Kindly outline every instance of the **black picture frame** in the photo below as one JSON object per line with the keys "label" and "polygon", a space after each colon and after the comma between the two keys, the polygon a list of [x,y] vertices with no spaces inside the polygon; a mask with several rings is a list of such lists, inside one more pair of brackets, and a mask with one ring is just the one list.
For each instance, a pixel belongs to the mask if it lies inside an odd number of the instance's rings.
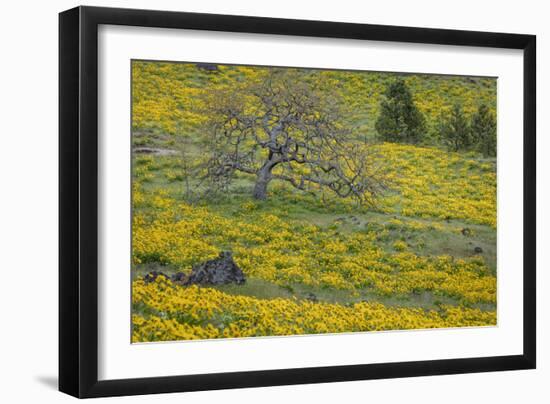
{"label": "black picture frame", "polygon": [[[526,35],[374,25],[176,12],[86,7],[78,7],[59,14],[59,287],[59,390],[79,398],[284,385],[434,375],[525,369],[534,369],[536,365],[536,163],[535,159],[536,83],[536,36]],[[98,28],[100,24],[218,31],[413,43],[519,49],[523,51],[524,66],[523,113],[524,164],[523,305],[523,355],[489,357],[288,369],[98,381],[98,107]]]}

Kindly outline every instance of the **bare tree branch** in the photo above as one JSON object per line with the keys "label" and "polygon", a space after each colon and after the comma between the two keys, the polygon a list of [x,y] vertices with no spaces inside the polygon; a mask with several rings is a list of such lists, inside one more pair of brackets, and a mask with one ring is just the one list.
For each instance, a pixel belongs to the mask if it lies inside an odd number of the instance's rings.
{"label": "bare tree branch", "polygon": [[272,69],[266,78],[259,83],[209,94],[208,105],[211,118],[208,128],[212,136],[211,151],[207,174],[212,184],[223,189],[227,188],[237,172],[256,176],[253,197],[266,200],[268,185],[273,180],[283,181],[300,190],[310,192],[323,188],[329,190],[338,197],[355,199],[360,204],[374,205],[377,196],[386,189],[385,175],[375,166],[368,144],[358,144],[342,123],[341,103],[333,93],[327,92],[322,73],[312,77],[305,71],[293,69]]}

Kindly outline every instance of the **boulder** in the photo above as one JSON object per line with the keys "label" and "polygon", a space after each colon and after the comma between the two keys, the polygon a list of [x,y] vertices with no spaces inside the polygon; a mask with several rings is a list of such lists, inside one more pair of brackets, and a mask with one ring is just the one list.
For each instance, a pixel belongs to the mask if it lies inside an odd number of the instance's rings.
{"label": "boulder", "polygon": [[231,252],[225,251],[220,253],[219,257],[193,266],[191,273],[186,279],[182,279],[181,282],[184,285],[198,284],[199,285],[217,285],[233,283],[240,284],[244,284],[246,280],[243,272],[234,261]]}
{"label": "boulder", "polygon": [[313,293],[310,292],[306,294],[305,299],[311,302],[313,302],[315,303],[319,301],[317,297],[317,296]]}

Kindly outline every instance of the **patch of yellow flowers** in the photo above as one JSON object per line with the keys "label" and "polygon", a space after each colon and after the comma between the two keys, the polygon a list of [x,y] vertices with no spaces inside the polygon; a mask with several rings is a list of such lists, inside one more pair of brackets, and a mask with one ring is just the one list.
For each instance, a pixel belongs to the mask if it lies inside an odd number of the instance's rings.
{"label": "patch of yellow flowers", "polygon": [[496,325],[496,313],[470,308],[442,305],[436,310],[426,310],[419,308],[406,308],[385,306],[379,303],[362,302],[349,305],[310,302],[293,299],[259,299],[251,297],[230,295],[214,289],[195,286],[183,287],[175,285],[161,275],[154,282],[147,284],[141,279],[133,282],[133,305],[141,305],[143,315],[134,314],[132,318],[132,341],[137,342],[265,336],[273,336],[368,331],[397,330]]}
{"label": "patch of yellow flowers", "polygon": [[[343,234],[313,225],[283,220],[274,215],[247,211],[244,215],[229,218],[212,213],[205,207],[191,206],[166,197],[160,191],[149,196],[149,211],[135,213],[133,220],[133,259],[135,264],[154,262],[171,265],[185,272],[189,272],[193,264],[215,257],[221,249],[231,248],[236,261],[248,277],[254,277],[283,286],[299,283],[313,287],[341,289],[353,292],[363,289],[370,289],[382,296],[404,295],[423,291],[454,298],[465,303],[496,303],[496,278],[489,270],[481,257],[458,259],[448,256],[429,257],[416,255],[406,250],[406,243],[396,243],[394,253],[388,252],[375,243],[376,233],[363,231],[349,234]],[[139,191],[134,191],[134,198],[144,199]]]}
{"label": "patch of yellow flowers", "polygon": [[386,197],[380,204],[383,211],[390,213],[398,213],[402,215],[423,218],[456,219],[468,222],[496,227],[496,172],[494,163],[483,162],[473,159],[469,159],[466,155],[446,152],[432,147],[421,147],[391,143],[376,146],[380,163],[391,169],[388,175],[398,193]]}
{"label": "patch of yellow flowers", "polygon": [[[268,69],[260,67],[218,65],[218,72],[208,72],[198,68],[194,63],[182,63],[133,61],[132,69],[133,127],[139,130],[153,129],[168,134],[185,134],[196,129],[206,118],[201,111],[203,89],[218,89],[230,87],[239,82],[251,82],[267,75]],[[429,127],[435,126],[441,112],[451,110],[454,102],[460,101],[467,115],[473,113],[481,101],[491,109],[496,110],[496,80],[487,78],[454,77],[416,74],[402,76],[415,95],[415,102],[427,119]],[[315,71],[316,76],[308,77],[304,75],[304,80],[316,80],[320,75],[328,83],[331,90],[340,93],[349,109],[350,118],[357,123],[356,128],[363,133],[373,131],[373,117],[378,115],[380,102],[387,85],[394,78],[394,74],[381,72],[339,71]]]}
{"label": "patch of yellow flowers", "polygon": [[[373,158],[378,159],[378,164],[389,169],[389,178],[393,183],[396,191],[379,202],[379,209],[388,213],[397,213],[405,216],[426,218],[455,219],[496,227],[496,171],[494,163],[484,162],[469,158],[465,154],[450,153],[431,147],[418,147],[400,144],[387,143],[375,146]],[[253,81],[267,74],[268,69],[257,67],[235,66],[218,66],[219,71],[213,74],[198,69],[195,64],[183,63],[164,63],[135,61],[132,65],[133,127],[137,130],[156,130],[168,135],[189,134],[195,132],[207,119],[201,106],[204,89],[223,88],[237,81]],[[496,106],[496,85],[494,80],[484,79],[453,78],[432,76],[410,75],[405,78],[419,96],[418,102],[431,121],[436,121],[440,111],[451,108],[451,100],[442,99],[440,94],[451,94],[454,100],[460,98],[464,103],[466,112],[472,112],[480,98],[492,108]],[[352,111],[362,114],[358,119],[376,116],[376,109],[383,91],[383,77],[392,75],[372,72],[318,71],[334,83],[333,90],[342,92]],[[153,164],[146,163],[135,168],[135,177],[144,182],[151,181],[152,175],[147,171]],[[169,181],[177,180],[178,173],[166,172]],[[288,198],[307,199],[307,195],[294,194]],[[352,202],[348,200],[349,210],[353,209]]]}
{"label": "patch of yellow flowers", "polygon": [[[374,167],[386,173],[390,191],[376,201],[375,209],[384,213],[397,214],[415,219],[457,220],[468,223],[486,225],[495,228],[497,215],[496,208],[496,163],[476,159],[467,154],[449,152],[436,148],[393,143],[384,143],[366,146],[369,150]],[[350,213],[355,212],[367,213],[373,207],[357,207],[353,200],[339,198],[330,193],[325,193],[322,199],[290,189],[286,184],[275,183],[271,185],[271,191],[286,199],[290,203],[303,202],[323,208],[325,201]],[[434,229],[441,229],[441,224],[432,221],[429,225],[416,220],[417,229],[426,228],[430,226]],[[317,189],[318,194],[324,193],[323,189]]]}

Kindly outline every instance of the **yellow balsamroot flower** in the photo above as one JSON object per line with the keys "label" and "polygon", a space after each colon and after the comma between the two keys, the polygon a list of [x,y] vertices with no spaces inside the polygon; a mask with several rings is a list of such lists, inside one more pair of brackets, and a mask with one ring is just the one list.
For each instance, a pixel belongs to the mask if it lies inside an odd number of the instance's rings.
{"label": "yellow balsamroot flower", "polygon": [[472,326],[490,326],[496,324],[496,312],[463,307],[442,305],[438,310],[428,310],[417,308],[406,308],[385,306],[379,303],[369,303],[363,302],[347,305],[328,303],[317,303],[280,298],[272,299],[264,299],[226,294],[215,289],[195,286],[183,287],[174,285],[164,277],[159,277],[157,281],[147,284],[140,280],[133,281],[133,304],[145,308],[144,315],[134,314],[132,318],[132,342],[222,338],[234,338],[258,336],[286,335],[412,329]]}

